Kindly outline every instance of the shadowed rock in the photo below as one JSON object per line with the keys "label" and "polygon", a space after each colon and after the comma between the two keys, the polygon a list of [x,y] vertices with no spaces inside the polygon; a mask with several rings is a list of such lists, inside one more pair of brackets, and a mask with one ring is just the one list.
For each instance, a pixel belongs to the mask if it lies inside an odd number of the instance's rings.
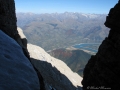
{"label": "shadowed rock", "polygon": [[83,85],[83,90],[94,89],[103,89],[120,90],[120,58],[120,3],[117,3],[110,11],[106,19],[105,26],[111,29],[107,38],[105,38],[105,39],[100,46],[98,51],[96,55],[91,57],[91,58],[87,64],[84,70],[84,75],[82,83]]}
{"label": "shadowed rock", "polygon": [[29,61],[25,56],[20,45],[17,44],[16,41],[11,38],[10,37],[0,30],[0,90],[40,90],[39,85],[38,77],[32,65]]}
{"label": "shadowed rock", "polygon": [[0,29],[8,35],[13,38],[14,38],[15,34],[18,34],[17,29],[16,20],[17,22],[15,11],[15,5],[14,0],[0,0]]}
{"label": "shadowed rock", "polygon": [[9,36],[13,38],[13,39],[17,41],[17,42],[22,48],[27,58],[29,58],[29,54],[27,50],[27,45],[26,47],[27,43],[25,46],[24,42],[21,42],[26,40],[21,39],[21,37],[18,32],[17,29],[17,27],[16,22],[17,22],[15,10],[15,4],[14,0],[0,0],[0,30],[1,30]]}

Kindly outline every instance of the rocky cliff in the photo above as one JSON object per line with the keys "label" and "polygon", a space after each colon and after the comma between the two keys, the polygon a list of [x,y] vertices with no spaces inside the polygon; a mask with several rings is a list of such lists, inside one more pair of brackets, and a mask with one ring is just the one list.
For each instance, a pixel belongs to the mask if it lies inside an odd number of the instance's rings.
{"label": "rocky cliff", "polygon": [[24,54],[20,45],[18,45],[18,44],[15,40],[11,38],[3,32],[0,29],[0,90],[12,90],[10,89],[15,90],[40,90],[39,82],[37,74],[34,69],[32,65],[29,61]]}
{"label": "rocky cliff", "polygon": [[19,34],[17,30],[17,26],[16,22],[17,22],[15,10],[15,4],[14,0],[0,0],[0,29],[5,33],[15,40],[16,40],[18,44],[22,47],[23,50],[25,55],[26,55],[27,58],[29,58],[29,54],[27,50],[27,46],[26,48],[27,44],[27,42],[25,46],[25,43],[24,45],[22,41],[23,41]]}
{"label": "rocky cliff", "polygon": [[[81,90],[81,82],[82,78],[77,74],[71,71],[71,69],[64,63],[63,62],[52,57],[48,54],[41,48],[37,46],[30,44],[28,44],[28,50],[27,49],[27,40],[21,29],[16,27],[16,22],[15,5],[14,0],[0,0],[0,22],[1,20],[0,27],[0,72],[0,90],[45,90]],[[29,49],[30,55],[30,57],[28,51]]]}
{"label": "rocky cliff", "polygon": [[106,19],[105,26],[111,29],[110,30],[108,37],[105,38],[105,39],[100,46],[98,51],[96,55],[91,57],[91,58],[87,64],[84,70],[84,75],[82,83],[83,85],[83,90],[94,89],[103,89],[120,90],[120,76],[119,78],[120,72],[120,40],[120,29],[119,31],[120,25],[120,1],[112,8],[111,9]]}
{"label": "rocky cliff", "polygon": [[76,73],[75,73],[63,62],[62,61],[52,57],[47,53],[40,47],[35,45],[29,44],[28,45],[28,50],[30,54],[31,58],[31,61],[34,66],[38,69],[43,77],[45,85],[46,90],[52,90],[53,87],[53,90],[74,90],[78,89],[76,90],[81,90],[80,86],[81,87],[82,86],[81,83],[82,78]]}
{"label": "rocky cliff", "polygon": [[22,33],[18,33],[17,29],[16,20],[17,22],[15,11],[15,5],[14,0],[0,0],[0,52],[0,77],[0,90],[11,90],[9,89],[16,90],[40,90],[40,85],[38,77],[36,72],[35,71],[35,70],[30,62],[29,58],[29,54],[27,50],[27,41],[23,38],[18,35]]}
{"label": "rocky cliff", "polygon": [[17,22],[15,11],[15,5],[14,0],[0,0],[0,29],[8,35],[13,38],[15,38],[16,33],[17,35],[17,31],[16,20]]}

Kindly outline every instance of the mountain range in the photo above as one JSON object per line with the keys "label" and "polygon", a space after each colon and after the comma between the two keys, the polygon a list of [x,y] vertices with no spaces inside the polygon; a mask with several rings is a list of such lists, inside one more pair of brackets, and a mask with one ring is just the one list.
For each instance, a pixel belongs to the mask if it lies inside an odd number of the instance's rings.
{"label": "mountain range", "polygon": [[17,25],[22,28],[27,38],[29,43],[35,44],[42,47],[43,48],[47,51],[50,50],[57,48],[65,48],[76,44],[83,43],[101,43],[101,42],[108,34],[109,30],[104,25],[104,21],[106,17],[106,14],[90,14],[78,13],[67,12],[63,13],[50,13],[52,14],[46,13],[42,14],[26,13],[17,13]]}
{"label": "mountain range", "polygon": [[80,75],[83,76],[83,71],[86,64],[91,56],[90,54],[86,53],[81,50],[69,50],[65,48],[81,43],[101,43],[104,38],[108,35],[109,30],[104,25],[104,21],[106,17],[106,14],[88,14],[80,13],[66,12],[64,13],[50,13],[52,14],[46,13],[42,14],[26,13],[17,13],[17,25],[22,28],[24,33],[27,38],[28,42],[39,46],[48,51],[50,55],[63,61],[75,72],[76,72]]}

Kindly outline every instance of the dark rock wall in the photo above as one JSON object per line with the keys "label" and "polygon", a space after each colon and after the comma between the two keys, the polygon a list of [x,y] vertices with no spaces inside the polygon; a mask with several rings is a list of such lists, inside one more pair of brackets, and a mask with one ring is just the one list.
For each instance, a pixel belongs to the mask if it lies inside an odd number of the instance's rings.
{"label": "dark rock wall", "polygon": [[120,90],[120,29],[120,2],[119,2],[112,8],[111,9],[106,19],[105,26],[111,29],[108,36],[102,43],[100,46],[98,51],[96,55],[91,57],[91,58],[87,64],[84,70],[84,75],[82,83],[83,85],[83,90],[87,90],[89,89],[94,90],[92,89],[97,89],[104,90],[102,89],[116,90]]}
{"label": "dark rock wall", "polygon": [[[16,25],[17,20],[15,10],[15,4],[14,0],[0,0],[0,30],[1,30],[6,34],[15,40],[22,48],[22,50],[24,54],[29,60],[30,62],[30,58],[29,53],[27,49],[27,41],[26,38],[21,38],[21,36],[18,32],[17,27],[17,23]],[[37,73],[39,78],[39,82],[41,79],[40,78],[40,74],[35,68],[34,69]],[[25,41],[26,43],[22,42]],[[13,55],[12,57],[14,57]]]}
{"label": "dark rock wall", "polygon": [[26,57],[29,58],[29,54],[27,50],[27,43],[25,46],[22,42],[22,40],[19,34],[18,35],[17,26],[16,22],[17,22],[15,10],[15,4],[14,0],[0,0],[0,30],[1,30],[5,33],[11,37],[15,40],[17,41],[17,43],[21,46]]}
{"label": "dark rock wall", "polygon": [[17,22],[15,11],[15,5],[14,0],[0,0],[0,29],[8,35],[13,38],[14,38],[15,34],[17,34],[17,29],[16,20]]}
{"label": "dark rock wall", "polygon": [[28,59],[27,59],[22,51],[22,49],[15,40],[11,38],[3,32],[0,29],[0,90],[42,90],[44,89],[40,89],[40,87],[38,77],[34,69]]}

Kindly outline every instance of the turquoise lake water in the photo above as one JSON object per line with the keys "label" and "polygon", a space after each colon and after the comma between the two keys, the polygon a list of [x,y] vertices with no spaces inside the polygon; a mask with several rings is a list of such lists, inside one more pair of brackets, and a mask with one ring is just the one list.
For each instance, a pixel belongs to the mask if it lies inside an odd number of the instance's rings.
{"label": "turquoise lake water", "polygon": [[99,47],[100,43],[82,43],[80,44],[74,45],[73,47],[75,48],[87,50],[95,53],[97,52]]}

